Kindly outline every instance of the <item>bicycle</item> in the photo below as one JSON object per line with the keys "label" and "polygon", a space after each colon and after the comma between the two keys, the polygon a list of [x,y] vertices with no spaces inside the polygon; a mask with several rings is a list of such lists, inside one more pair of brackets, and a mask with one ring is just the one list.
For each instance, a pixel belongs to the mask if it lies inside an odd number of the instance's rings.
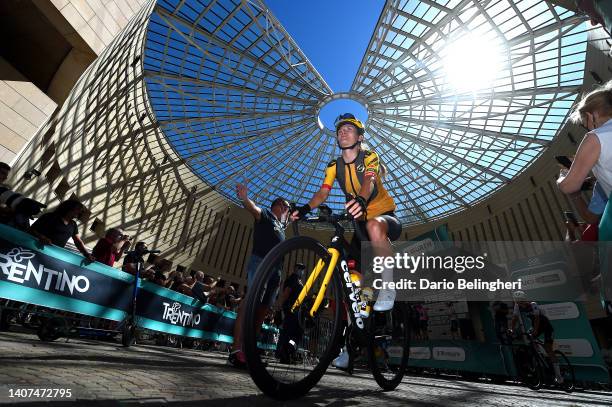
{"label": "bicycle", "polygon": [[[330,213],[307,219],[301,222],[312,223],[328,222],[335,228],[328,248],[311,237],[299,236],[286,240],[275,247],[263,260],[246,298],[243,347],[251,377],[263,393],[273,398],[283,400],[299,398],[317,384],[340,349],[340,340],[344,338],[351,358],[363,349],[367,350],[368,365],[377,383],[385,390],[393,390],[398,386],[404,376],[409,356],[410,323],[406,304],[397,301],[392,311],[381,313],[372,312],[366,319],[359,314],[361,291],[352,281],[347,264],[348,243],[344,237],[344,228],[339,222],[351,220],[347,214],[336,215]],[[279,267],[283,270],[293,270],[293,265],[298,262],[306,265],[306,270],[313,270],[308,274],[302,289],[290,310],[299,320],[298,337],[292,346],[294,354],[290,361],[281,363],[278,357],[270,350],[263,349],[258,338],[259,327],[246,321],[256,321],[257,314],[265,304],[261,303],[271,277],[278,280],[274,273],[278,273]],[[343,332],[343,312],[347,312],[348,326]],[[324,269],[323,279],[318,278]],[[360,239],[359,229],[355,228]]]}
{"label": "bicycle", "polygon": [[556,381],[556,377],[552,363],[549,359],[544,347],[544,343],[540,340],[529,333],[523,333],[521,334],[527,338],[527,342],[517,346],[513,350],[515,360],[520,379],[525,385],[533,390],[538,390],[545,385],[557,386],[568,392],[573,392],[575,385],[575,376],[573,367],[563,352],[556,350],[554,352],[560,371],[563,382],[559,384]]}

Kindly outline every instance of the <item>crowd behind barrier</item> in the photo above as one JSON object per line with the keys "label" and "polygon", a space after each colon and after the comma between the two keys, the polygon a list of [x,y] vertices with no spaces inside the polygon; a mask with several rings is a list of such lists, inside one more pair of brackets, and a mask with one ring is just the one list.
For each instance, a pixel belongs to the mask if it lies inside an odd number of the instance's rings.
{"label": "crowd behind barrier", "polygon": [[[40,245],[39,241],[30,235],[5,225],[0,225],[0,298],[86,316],[121,322],[129,315],[135,276],[97,262],[91,262],[82,256],[53,245]],[[138,290],[135,313],[137,326],[150,330],[175,335],[228,343],[233,343],[232,333],[236,315],[226,304],[228,289],[211,290],[219,299],[217,304],[203,301],[143,279],[138,279]],[[274,334],[274,328],[266,325],[264,329]]]}

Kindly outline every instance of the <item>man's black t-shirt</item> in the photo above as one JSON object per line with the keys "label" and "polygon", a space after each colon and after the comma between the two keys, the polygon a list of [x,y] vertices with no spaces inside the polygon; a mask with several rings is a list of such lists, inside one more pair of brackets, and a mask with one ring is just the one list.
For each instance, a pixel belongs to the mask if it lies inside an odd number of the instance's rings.
{"label": "man's black t-shirt", "polygon": [[32,226],[32,229],[49,238],[55,246],[64,247],[68,240],[73,236],[78,234],[78,227],[75,221],[71,220],[68,224],[65,224],[62,218],[54,213],[53,212],[47,213],[39,217]]}
{"label": "man's black t-shirt", "polygon": [[135,251],[129,251],[123,261],[123,270],[126,271],[126,265],[129,264],[134,264],[141,263],[141,272],[142,270],[142,264],[144,264],[144,260],[142,256],[140,255]]}
{"label": "man's black t-shirt", "polygon": [[303,285],[298,274],[294,273],[287,278],[283,285],[283,290],[288,288],[291,290],[289,295],[283,304],[282,303],[283,310],[287,311],[293,304],[296,300],[303,287]]}
{"label": "man's black t-shirt", "polygon": [[272,248],[285,239],[285,234],[283,225],[274,215],[269,209],[262,209],[260,220],[255,222],[253,237],[253,253],[261,258],[265,257]]}

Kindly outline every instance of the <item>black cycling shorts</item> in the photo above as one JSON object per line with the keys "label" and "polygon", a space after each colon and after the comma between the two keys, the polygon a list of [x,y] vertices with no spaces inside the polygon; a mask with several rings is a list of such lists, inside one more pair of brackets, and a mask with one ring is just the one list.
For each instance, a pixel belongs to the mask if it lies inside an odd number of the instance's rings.
{"label": "black cycling shorts", "polygon": [[[401,235],[402,227],[401,223],[392,210],[391,212],[387,212],[381,215],[376,216],[376,218],[383,218],[386,222],[388,226],[387,235],[390,240],[393,241],[397,240]],[[364,235],[367,236],[366,222],[362,221],[358,221],[357,225],[361,230]]]}
{"label": "black cycling shorts", "polygon": [[388,212],[377,217],[382,217],[386,221],[388,226],[388,230],[387,235],[390,240],[393,241],[397,240],[401,235],[402,227],[401,223],[397,217],[395,216],[394,212]]}

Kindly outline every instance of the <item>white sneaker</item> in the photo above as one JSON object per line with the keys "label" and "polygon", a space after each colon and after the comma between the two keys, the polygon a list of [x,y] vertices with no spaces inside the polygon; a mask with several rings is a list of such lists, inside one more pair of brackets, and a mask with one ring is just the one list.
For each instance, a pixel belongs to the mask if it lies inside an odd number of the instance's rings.
{"label": "white sneaker", "polygon": [[392,310],[396,296],[395,290],[385,289],[381,289],[378,294],[378,296],[373,308],[374,310],[379,312]]}
{"label": "white sneaker", "polygon": [[333,366],[340,369],[347,369],[349,365],[349,355],[347,351],[346,352],[346,347],[343,347],[339,356],[332,361],[332,366]]}

